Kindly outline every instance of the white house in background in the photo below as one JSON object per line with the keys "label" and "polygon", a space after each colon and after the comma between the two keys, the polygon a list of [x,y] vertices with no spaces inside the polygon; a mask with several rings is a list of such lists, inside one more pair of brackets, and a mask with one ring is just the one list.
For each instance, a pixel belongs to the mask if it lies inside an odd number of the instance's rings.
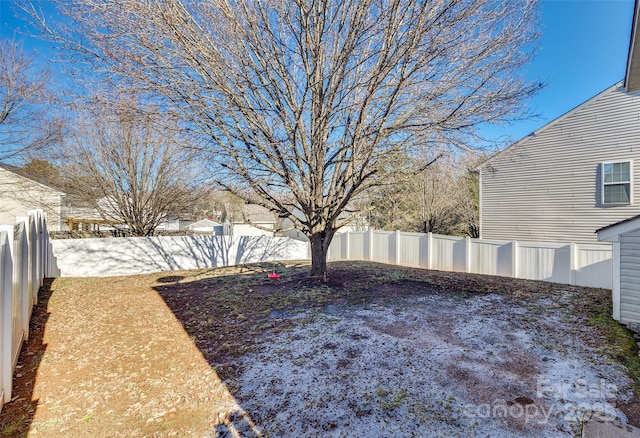
{"label": "white house in background", "polygon": [[0,224],[15,224],[17,216],[26,216],[28,210],[42,209],[46,213],[48,226],[50,231],[60,231],[66,228],[63,220],[66,201],[64,192],[44,182],[38,181],[33,177],[27,175],[23,169],[0,163]]}
{"label": "white house in background", "polygon": [[613,279],[612,284],[613,318],[623,323],[640,323],[640,215],[639,215],[602,228],[596,231],[599,240],[613,243]]}
{"label": "white house in background", "polygon": [[222,232],[223,226],[219,223],[206,218],[199,221],[190,224],[185,227],[186,230],[197,233],[204,233],[220,235]]}
{"label": "white house in background", "polygon": [[250,204],[245,204],[240,207],[225,206],[225,221],[223,234],[235,236],[273,236],[277,229],[277,218],[272,212],[262,206]]}
{"label": "white house in background", "polygon": [[[345,223],[335,232],[338,234],[347,232],[364,231],[369,230],[369,223],[365,217],[357,212],[343,212],[339,217],[339,223]],[[281,235],[300,240],[308,240],[308,239],[301,230],[296,229],[292,220],[287,218],[282,221],[281,227],[283,231]],[[300,219],[304,219],[304,215],[297,207],[293,212],[296,218]]]}
{"label": "white house in background", "polygon": [[183,219],[175,216],[171,216],[166,218],[158,225],[157,230],[174,231],[178,231],[188,229],[188,226],[195,221],[188,219]]}
{"label": "white house in background", "polygon": [[589,243],[597,241],[595,230],[640,213],[640,90],[640,44],[635,44],[639,23],[638,16],[640,8],[636,6],[625,80],[609,88],[490,158],[478,167],[480,178],[480,237],[486,239]]}

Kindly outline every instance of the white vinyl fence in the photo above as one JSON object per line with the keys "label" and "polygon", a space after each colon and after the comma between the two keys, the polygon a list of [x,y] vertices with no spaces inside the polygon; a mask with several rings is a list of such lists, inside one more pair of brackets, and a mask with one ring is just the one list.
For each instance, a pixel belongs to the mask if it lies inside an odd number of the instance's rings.
{"label": "white vinyl fence", "polygon": [[97,277],[140,274],[169,271],[209,268],[258,262],[309,259],[309,243],[285,237],[255,236],[215,236],[195,235],[193,236],[171,236],[115,238],[73,239],[53,240],[53,249],[61,277]]}
{"label": "white vinyl fence", "polygon": [[329,249],[329,260],[365,260],[406,266],[440,270],[502,276],[610,289],[612,285],[612,252],[611,245],[607,243],[581,244],[561,244],[508,241],[495,241],[438,235],[430,233],[390,232],[375,230],[343,233],[335,236]]}
{"label": "white vinyl fence", "polygon": [[38,292],[43,283],[43,278],[55,276],[55,258],[53,258],[45,216],[41,210],[28,211],[28,216],[17,218],[15,225],[0,225],[0,408],[12,398],[12,378],[22,345],[29,335],[29,324],[33,306],[37,303]]}

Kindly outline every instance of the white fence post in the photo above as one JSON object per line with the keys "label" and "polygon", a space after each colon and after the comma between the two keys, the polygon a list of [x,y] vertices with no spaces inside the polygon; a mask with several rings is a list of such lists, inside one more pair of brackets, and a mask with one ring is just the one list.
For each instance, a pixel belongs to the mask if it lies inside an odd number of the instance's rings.
{"label": "white fence post", "polygon": [[[620,321],[621,307],[621,292],[620,275],[616,275],[612,269],[612,299],[613,305],[612,312],[612,316],[616,321]],[[618,240],[618,242],[613,242],[613,246],[612,263],[614,267],[620,266],[621,250],[621,244]]]}
{"label": "white fence post", "polygon": [[366,259],[370,261],[373,260],[373,250],[374,252],[373,245],[373,231],[370,227],[367,231],[366,236],[366,240],[368,243],[368,250],[367,257]]}
{"label": "white fence post", "polygon": [[518,242],[514,240],[511,244],[511,248],[512,252],[511,256],[512,264],[512,278],[519,278],[519,253]]}
{"label": "white fence post", "polygon": [[570,246],[570,256],[569,254],[570,259],[569,263],[570,269],[570,274],[569,276],[570,280],[569,284],[574,285],[576,284],[577,266],[577,245],[573,243]]}
{"label": "white fence post", "polygon": [[350,233],[348,230],[344,235],[344,244],[345,260],[350,260]]}
{"label": "white fence post", "polygon": [[33,217],[35,226],[35,250],[36,258],[35,263],[36,281],[34,285],[34,304],[37,303],[39,288],[43,285],[44,275],[44,236],[44,218],[42,209],[28,211],[28,215]]}
{"label": "white fence post", "polygon": [[469,274],[472,270],[472,262],[471,257],[472,259],[471,244],[472,244],[470,236],[466,236],[465,241],[465,272]]}
{"label": "white fence post", "polygon": [[432,269],[433,251],[433,236],[432,232],[428,232],[427,235],[427,264],[426,268],[428,269]]}
{"label": "white fence post", "polygon": [[395,234],[395,265],[400,265],[401,260],[400,245],[400,231],[396,229]]}
{"label": "white fence post", "polygon": [[41,224],[40,222],[41,218],[40,214],[41,210],[29,210],[27,213],[33,223],[34,232],[31,252],[33,255],[33,270],[34,274],[33,289],[33,302],[37,303],[37,296],[40,286],[42,286],[41,265],[42,260],[41,255]]}
{"label": "white fence post", "polygon": [[28,339],[29,329],[29,322],[33,297],[34,274],[33,269],[33,253],[32,249],[33,245],[32,222],[29,217],[16,217],[16,224],[23,224],[24,228],[24,237],[20,239],[18,244],[21,248],[21,253],[23,258],[22,271],[22,277],[23,285],[21,289],[22,315],[22,320],[25,339]]}
{"label": "white fence post", "polygon": [[31,260],[30,266],[31,268],[31,289],[30,294],[31,308],[35,301],[40,285],[38,266],[38,238],[37,223],[35,217],[31,216],[29,218],[29,233],[30,237],[29,244],[30,245],[29,252]]}

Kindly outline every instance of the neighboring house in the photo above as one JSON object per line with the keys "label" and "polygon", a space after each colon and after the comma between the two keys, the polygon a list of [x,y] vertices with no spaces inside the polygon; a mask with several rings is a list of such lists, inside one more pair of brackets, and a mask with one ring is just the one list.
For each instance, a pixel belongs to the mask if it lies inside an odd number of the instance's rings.
{"label": "neighboring house", "polygon": [[[367,219],[360,212],[344,211],[340,214],[338,220],[339,224],[344,224],[335,232],[338,234],[347,232],[364,231],[369,230],[369,224]],[[285,236],[300,240],[308,240],[308,239],[301,230],[296,229],[292,220],[287,218],[282,221],[282,235]],[[296,218],[303,220],[305,215],[297,208],[293,212]]]}
{"label": "neighboring house", "polygon": [[217,235],[222,234],[222,225],[214,221],[205,218],[199,221],[190,224],[185,227],[185,229],[191,232],[200,233],[216,234]]}
{"label": "neighboring house", "polygon": [[588,243],[597,241],[594,230],[640,213],[640,117],[640,92],[628,93],[622,84],[617,84],[586,102],[492,157],[480,166],[480,238],[487,239]]}
{"label": "neighboring house", "polygon": [[27,173],[24,169],[0,163],[0,224],[14,224],[17,216],[27,216],[27,210],[42,209],[47,216],[47,223],[50,231],[82,230],[107,229],[113,224],[104,220],[97,210],[84,204],[67,193],[61,188],[38,176]]}
{"label": "neighboring house", "polygon": [[640,45],[635,45],[638,23],[638,8],[636,8],[631,44],[625,81],[611,87],[490,158],[478,167],[480,178],[480,238],[486,239],[589,243],[597,241],[595,230],[640,213],[640,90]]}
{"label": "neighboring house", "polygon": [[249,204],[236,207],[226,204],[224,216],[226,216],[223,234],[235,236],[259,236],[264,235],[273,236],[277,229],[277,218],[272,212],[265,208],[257,205]]}
{"label": "neighboring house", "polygon": [[18,216],[26,216],[28,210],[41,209],[46,213],[48,226],[50,231],[59,231],[67,229],[63,219],[66,204],[65,193],[59,189],[28,175],[20,168],[0,163],[0,224],[14,224]]}
{"label": "neighboring house", "polygon": [[[640,324],[640,290],[638,286],[640,282],[640,216],[636,210],[635,215],[619,221],[612,220],[597,230],[598,240],[612,243],[613,262],[612,285],[613,318],[623,323],[633,323]],[[631,40],[624,85],[630,96],[635,96],[635,101],[640,100],[638,96],[640,92],[640,41],[636,41],[640,34],[640,6],[638,0],[635,3]],[[637,168],[640,157],[640,148],[636,146],[635,155],[635,161],[631,160],[629,179],[631,183],[629,187],[630,196],[636,208],[638,205],[638,194],[640,186],[636,184],[640,173]],[[637,135],[637,130],[632,130],[633,123],[638,124],[637,117],[628,129]],[[620,168],[623,178],[626,169]],[[631,145],[630,155],[634,152]]]}
{"label": "neighboring house", "polygon": [[67,195],[65,196],[67,207],[63,209],[63,221],[65,224],[65,230],[72,231],[76,230],[89,231],[111,230],[121,224],[111,221],[106,221],[95,208],[88,206],[84,203],[78,200],[73,200],[73,196]]}
{"label": "neighboring house", "polygon": [[358,213],[350,213],[344,212],[340,216],[339,221],[344,224],[337,230],[336,234],[347,232],[353,232],[366,231],[370,228],[367,218],[362,215]]}
{"label": "neighboring house", "polygon": [[166,218],[160,223],[156,229],[159,230],[172,231],[176,231],[188,229],[189,226],[194,223],[193,220],[179,218],[174,216]]}

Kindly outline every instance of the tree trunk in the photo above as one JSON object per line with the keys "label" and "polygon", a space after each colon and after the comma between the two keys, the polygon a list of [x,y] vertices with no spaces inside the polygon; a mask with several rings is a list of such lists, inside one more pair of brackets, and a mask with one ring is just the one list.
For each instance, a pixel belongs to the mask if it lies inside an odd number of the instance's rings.
{"label": "tree trunk", "polygon": [[328,249],[336,230],[325,231],[324,231],[310,235],[311,250],[311,268],[310,277],[321,277],[326,279],[327,263],[327,257]]}

